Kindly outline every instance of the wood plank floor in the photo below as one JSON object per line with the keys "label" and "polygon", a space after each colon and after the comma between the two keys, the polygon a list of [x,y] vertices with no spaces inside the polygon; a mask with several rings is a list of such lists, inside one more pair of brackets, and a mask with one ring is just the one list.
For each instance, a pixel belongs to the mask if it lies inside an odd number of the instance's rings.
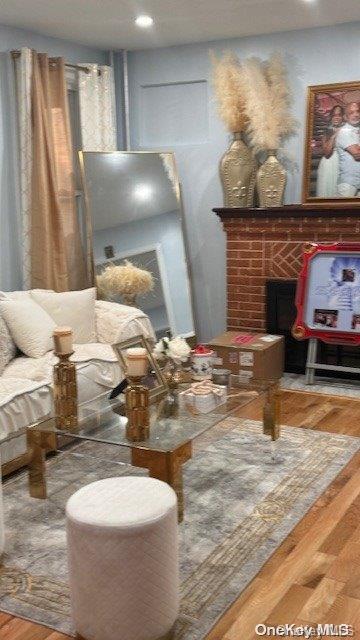
{"label": "wood plank floor", "polygon": [[[255,624],[265,623],[271,625],[294,623],[301,625],[332,624],[352,624],[355,629],[354,637],[360,639],[360,456],[358,453],[343,470],[267,562],[259,573],[210,633],[205,640],[255,640]],[[282,395],[281,412],[281,423],[293,426],[360,436],[360,400],[321,395],[306,392],[284,391]],[[0,613],[0,640],[68,640],[68,637],[43,627]],[[238,412],[240,416],[256,419],[261,417],[260,403],[255,402]]]}

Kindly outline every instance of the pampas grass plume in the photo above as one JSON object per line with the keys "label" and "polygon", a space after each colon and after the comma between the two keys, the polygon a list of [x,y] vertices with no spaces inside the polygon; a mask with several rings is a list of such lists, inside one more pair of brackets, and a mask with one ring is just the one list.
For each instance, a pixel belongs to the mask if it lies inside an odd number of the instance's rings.
{"label": "pampas grass plume", "polygon": [[106,293],[111,295],[128,294],[142,295],[153,289],[154,285],[153,275],[148,271],[137,267],[127,260],[125,260],[123,265],[117,265],[111,264],[105,268],[103,272],[97,278],[97,285],[100,290],[100,294],[104,297]]}
{"label": "pampas grass plume", "polygon": [[287,72],[283,57],[279,52],[273,54],[265,65],[265,73],[270,87],[271,95],[273,127],[278,131],[280,138],[294,134],[298,126],[297,121],[292,117],[291,112],[292,99],[288,81]]}
{"label": "pampas grass plume", "polygon": [[279,135],[274,124],[271,112],[271,107],[272,101],[270,88],[265,75],[262,63],[258,58],[253,57],[244,61],[243,66],[243,78],[244,88],[247,97],[246,104],[246,113],[249,120],[248,130],[250,141],[255,150],[258,151],[265,149],[277,149],[279,145]]}
{"label": "pampas grass plume", "polygon": [[242,69],[238,59],[232,52],[226,52],[220,60],[213,52],[209,52],[213,67],[213,83],[218,105],[218,113],[228,130],[233,133],[238,132],[242,132],[247,127],[248,121],[245,111],[245,99],[241,90],[242,84],[240,80]]}
{"label": "pampas grass plume", "polygon": [[291,135],[296,129],[297,123],[291,115],[291,95],[288,83],[286,69],[281,55],[275,53],[266,64],[257,58],[250,58],[243,63],[243,73],[241,77],[243,84],[243,91],[246,96],[245,111],[249,121],[248,130],[251,144],[256,151],[265,150],[278,150],[284,137]]}

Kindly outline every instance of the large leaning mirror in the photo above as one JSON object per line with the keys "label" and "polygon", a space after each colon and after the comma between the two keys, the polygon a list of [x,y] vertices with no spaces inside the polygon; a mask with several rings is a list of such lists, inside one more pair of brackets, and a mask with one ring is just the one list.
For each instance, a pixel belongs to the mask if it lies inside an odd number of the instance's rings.
{"label": "large leaning mirror", "polygon": [[[91,278],[98,286],[100,297],[126,304],[132,304],[141,309],[149,316],[158,338],[169,333],[191,338],[195,333],[189,274],[187,264],[183,228],[183,214],[179,182],[173,153],[137,152],[120,152],[80,152],[80,161],[91,241],[91,252],[93,260]],[[128,262],[151,273],[153,282],[152,290],[134,295],[129,292],[121,294],[104,273],[109,274],[109,266],[127,266]]]}

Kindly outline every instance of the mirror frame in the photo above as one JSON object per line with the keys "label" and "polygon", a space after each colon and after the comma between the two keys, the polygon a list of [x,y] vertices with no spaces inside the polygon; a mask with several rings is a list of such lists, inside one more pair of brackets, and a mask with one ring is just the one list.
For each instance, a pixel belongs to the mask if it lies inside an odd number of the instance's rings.
{"label": "mirror frame", "polygon": [[163,398],[169,391],[166,381],[157,362],[152,353],[150,341],[145,338],[142,334],[140,334],[117,344],[111,345],[123,370],[124,376],[126,379],[126,361],[122,351],[125,349],[140,345],[146,349],[149,361],[153,370],[155,371],[158,383],[160,384],[155,388],[149,389],[149,394],[150,402],[152,403],[159,399]]}
{"label": "mirror frame", "polygon": [[[93,230],[90,200],[86,182],[84,159],[84,155],[97,154],[121,154],[154,155],[167,154],[172,156],[174,167],[174,171],[179,187],[179,204],[180,220],[184,247],[185,261],[188,279],[190,309],[194,330],[192,337],[188,335],[184,337],[191,339],[193,336],[196,342],[197,328],[197,323],[195,314],[194,293],[192,283],[192,279],[191,264],[189,256],[189,249],[187,240],[185,218],[182,193],[182,185],[180,181],[176,162],[175,153],[171,151],[154,150],[148,151],[130,151],[126,150],[106,151],[82,151],[78,151],[81,179],[83,188],[85,211],[86,235],[86,259],[87,271],[91,284],[88,286],[93,286],[97,289],[96,285],[95,264],[93,246]],[[171,333],[174,337],[175,334],[171,328]]]}

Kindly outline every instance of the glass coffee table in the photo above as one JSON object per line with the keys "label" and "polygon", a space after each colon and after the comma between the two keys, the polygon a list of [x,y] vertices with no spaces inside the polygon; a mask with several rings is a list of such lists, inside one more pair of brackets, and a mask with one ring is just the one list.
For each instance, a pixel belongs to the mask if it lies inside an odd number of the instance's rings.
{"label": "glass coffee table", "polygon": [[178,498],[178,510],[179,522],[183,517],[184,509],[182,465],[192,457],[192,446],[194,439],[203,434],[220,422],[255,400],[261,399],[263,404],[263,430],[275,441],[279,436],[280,393],[278,380],[263,381],[250,383],[241,381],[237,376],[231,376],[231,381],[226,402],[207,413],[201,413],[191,404],[169,404],[169,399],[160,399],[150,406],[150,436],[147,440],[139,442],[129,441],[126,436],[126,419],[123,399],[109,400],[106,393],[78,407],[78,423],[76,427],[60,429],[56,417],[46,419],[28,427],[27,432],[29,485],[30,495],[41,500],[47,498],[46,475],[46,454],[58,450],[64,441],[68,442],[88,441],[129,448],[131,453],[131,465],[148,469],[150,476],[164,481],[174,488]]}

